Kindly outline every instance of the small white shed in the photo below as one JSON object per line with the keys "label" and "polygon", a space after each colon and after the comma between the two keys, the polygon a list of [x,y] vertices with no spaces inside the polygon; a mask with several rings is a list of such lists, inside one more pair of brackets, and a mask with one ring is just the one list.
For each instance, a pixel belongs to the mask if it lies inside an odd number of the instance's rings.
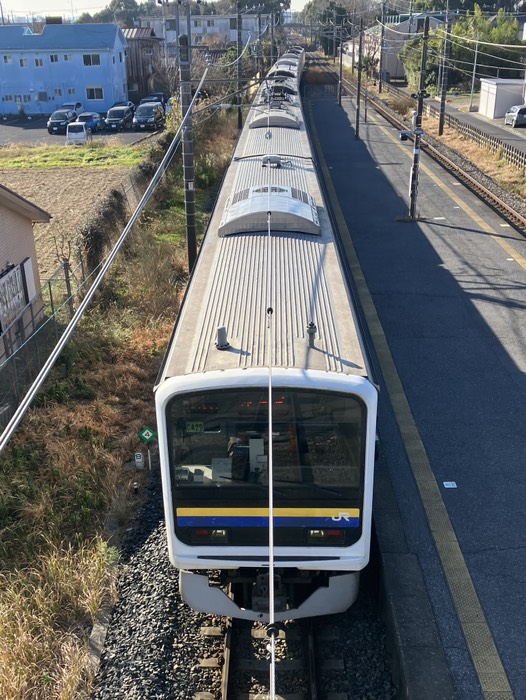
{"label": "small white shed", "polygon": [[479,107],[478,112],[491,119],[502,118],[510,106],[524,104],[525,100],[524,93],[524,79],[496,79],[480,78],[481,85]]}

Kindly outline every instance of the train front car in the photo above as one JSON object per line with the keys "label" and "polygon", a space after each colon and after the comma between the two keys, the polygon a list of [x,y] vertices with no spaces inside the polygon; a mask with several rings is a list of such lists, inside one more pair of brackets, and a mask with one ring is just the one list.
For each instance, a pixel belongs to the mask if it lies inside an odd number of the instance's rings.
{"label": "train front car", "polygon": [[[317,179],[298,94],[299,73],[293,76],[294,55],[288,57],[284,74],[267,76],[250,110],[200,252],[155,391],[169,558],[180,571],[180,594],[192,608],[210,613],[263,621],[271,620],[269,592],[272,588],[272,617],[275,621],[335,613],[347,609],[356,599],[360,571],[369,563],[377,393],[370,380],[351,298],[342,272],[333,233]],[[296,65],[300,71],[304,53],[296,54]]]}

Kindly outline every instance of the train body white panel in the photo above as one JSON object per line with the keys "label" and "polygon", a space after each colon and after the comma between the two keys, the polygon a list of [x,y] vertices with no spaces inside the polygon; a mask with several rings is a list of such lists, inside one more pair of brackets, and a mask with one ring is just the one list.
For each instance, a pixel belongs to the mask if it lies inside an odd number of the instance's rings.
{"label": "train body white panel", "polygon": [[[182,599],[191,607],[196,610],[213,614],[262,622],[270,622],[270,613],[262,611],[242,608],[219,588],[210,586],[207,576],[191,574],[180,571],[179,588]],[[280,622],[292,619],[308,618],[321,615],[336,614],[347,610],[355,601],[358,595],[359,587],[359,573],[350,574],[331,577],[326,587],[319,588],[300,605],[296,608],[282,612],[276,611],[273,617],[274,622]]]}
{"label": "train body white panel", "polygon": [[196,610],[249,619],[268,620],[268,578],[271,559],[277,588],[275,620],[344,611],[356,599],[359,573],[369,562],[376,429],[377,391],[370,376],[355,307],[341,262],[338,245],[321,190],[304,121],[298,87],[305,53],[295,47],[277,63],[259,90],[238,141],[195,265],[155,390],[163,494],[170,561],[180,570],[182,598]]}

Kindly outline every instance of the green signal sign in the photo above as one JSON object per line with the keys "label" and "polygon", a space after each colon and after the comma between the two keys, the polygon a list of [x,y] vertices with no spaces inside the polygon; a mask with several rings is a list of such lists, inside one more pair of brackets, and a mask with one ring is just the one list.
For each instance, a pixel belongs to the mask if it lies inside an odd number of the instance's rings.
{"label": "green signal sign", "polygon": [[139,436],[140,440],[146,444],[148,444],[154,440],[157,436],[154,430],[146,426],[139,432]]}

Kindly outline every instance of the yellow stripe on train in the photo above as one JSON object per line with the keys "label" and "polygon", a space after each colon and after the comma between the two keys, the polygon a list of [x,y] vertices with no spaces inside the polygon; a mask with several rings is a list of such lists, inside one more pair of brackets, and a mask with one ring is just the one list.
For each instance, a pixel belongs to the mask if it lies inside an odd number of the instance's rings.
{"label": "yellow stripe on train", "polygon": [[[354,508],[345,509],[341,508],[273,508],[273,514],[277,517],[318,517],[341,518],[347,517],[354,518],[360,517],[360,508]],[[189,508],[179,507],[177,510],[177,516],[197,516],[201,515],[216,516],[250,516],[269,517],[269,508],[208,508],[204,507],[196,508]]]}

